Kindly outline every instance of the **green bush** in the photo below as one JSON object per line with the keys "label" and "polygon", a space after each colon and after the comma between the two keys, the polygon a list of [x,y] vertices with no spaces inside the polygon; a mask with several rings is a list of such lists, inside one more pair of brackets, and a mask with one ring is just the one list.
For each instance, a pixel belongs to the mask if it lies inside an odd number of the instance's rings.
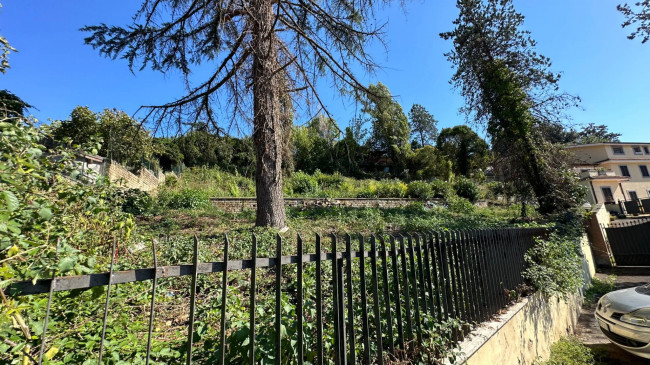
{"label": "green bush", "polygon": [[407,189],[407,197],[423,200],[430,200],[433,196],[433,191],[431,186],[429,183],[422,181],[413,181],[408,184]]}
{"label": "green bush", "polygon": [[164,204],[168,207],[174,209],[193,209],[202,208],[208,206],[210,203],[208,195],[204,192],[199,190],[189,189],[183,189],[181,191],[169,194],[163,198]]}
{"label": "green bush", "polygon": [[538,239],[536,244],[526,253],[525,257],[528,267],[523,273],[525,278],[537,289],[547,296],[558,294],[564,297],[576,291],[583,286],[582,265],[582,257],[580,245],[581,232],[576,226],[568,230],[563,226],[559,226],[552,231],[547,239]]}
{"label": "green bush", "polygon": [[577,338],[572,336],[562,338],[551,346],[551,354],[548,360],[540,364],[543,365],[597,365],[604,364],[601,360],[601,356],[585,345]]}
{"label": "green bush", "polygon": [[136,189],[127,189],[125,190],[120,190],[117,195],[121,202],[122,211],[135,215],[143,215],[152,213],[154,206],[154,199],[149,193]]}
{"label": "green bush", "polygon": [[311,194],[315,194],[318,192],[319,188],[318,180],[315,177],[303,172],[299,171],[294,173],[291,177],[291,187],[294,193],[306,195]]}
{"label": "green bush", "polygon": [[166,174],[165,182],[165,186],[168,187],[175,187],[178,183],[178,179],[175,175],[171,174],[167,175]]}
{"label": "green bush", "polygon": [[611,275],[606,278],[607,279],[601,280],[597,278],[593,278],[591,283],[589,287],[585,293],[585,302],[588,304],[595,304],[600,297],[609,292],[615,290],[616,275]]}
{"label": "green bush", "polygon": [[463,177],[459,177],[454,185],[455,192],[458,196],[466,199],[473,203],[479,199],[480,195],[480,190],[478,186],[471,180]]}
{"label": "green bush", "polygon": [[322,173],[317,170],[313,175],[317,180],[320,190],[336,189],[340,189],[344,183],[345,179],[339,172],[335,172],[334,174],[330,175]]}
{"label": "green bush", "polygon": [[432,197],[438,199],[443,199],[447,200],[455,196],[456,194],[452,185],[448,182],[441,180],[435,179],[430,182],[432,193]]}
{"label": "green bush", "polygon": [[397,180],[393,181],[385,180],[387,181],[381,181],[378,185],[377,183],[376,196],[378,198],[402,198],[406,196],[407,189],[407,185]]}
{"label": "green bush", "polygon": [[499,196],[503,196],[505,193],[505,188],[503,183],[498,181],[494,181],[487,184],[486,185],[486,191],[487,189],[486,198],[488,198],[494,200],[496,200]]}
{"label": "green bush", "polygon": [[464,198],[454,196],[447,200],[448,208],[451,212],[466,215],[470,215],[475,214],[476,208],[471,202]]}

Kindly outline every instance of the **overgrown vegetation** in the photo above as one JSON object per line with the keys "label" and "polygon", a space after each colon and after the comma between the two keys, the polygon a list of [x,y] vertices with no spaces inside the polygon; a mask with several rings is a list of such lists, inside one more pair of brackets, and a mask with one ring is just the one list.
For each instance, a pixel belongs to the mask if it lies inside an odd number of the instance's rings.
{"label": "overgrown vegetation", "polygon": [[606,278],[602,280],[594,277],[591,282],[585,293],[585,304],[590,306],[596,304],[601,297],[606,294],[610,292],[615,290],[616,277],[615,275],[611,275]]}
{"label": "overgrown vegetation", "polygon": [[573,336],[569,336],[563,338],[556,342],[551,347],[551,351],[550,358],[546,361],[537,364],[541,365],[603,365],[607,363],[603,361],[603,356],[597,351],[593,350],[586,346],[577,338]]}
{"label": "overgrown vegetation", "polygon": [[575,292],[584,285],[580,239],[581,241],[583,229],[580,215],[579,217],[569,212],[566,217],[552,228],[547,238],[539,238],[536,245],[525,255],[525,259],[529,266],[524,273],[524,277],[538,290],[547,296],[558,295],[565,297]]}

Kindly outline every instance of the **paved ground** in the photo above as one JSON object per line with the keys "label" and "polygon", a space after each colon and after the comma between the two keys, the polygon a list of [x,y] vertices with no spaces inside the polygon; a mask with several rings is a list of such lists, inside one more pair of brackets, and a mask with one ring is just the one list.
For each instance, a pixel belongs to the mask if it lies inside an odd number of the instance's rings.
{"label": "paved ground", "polygon": [[[602,333],[594,317],[593,309],[587,308],[583,308],[578,323],[576,334],[588,347],[602,351],[608,364],[624,364],[628,365],[645,364],[650,364],[650,360],[640,358],[626,352],[610,342]],[[650,268],[618,268],[609,270],[595,274],[598,278],[603,279],[612,274],[616,276],[616,285],[617,289],[638,286],[650,282]]]}

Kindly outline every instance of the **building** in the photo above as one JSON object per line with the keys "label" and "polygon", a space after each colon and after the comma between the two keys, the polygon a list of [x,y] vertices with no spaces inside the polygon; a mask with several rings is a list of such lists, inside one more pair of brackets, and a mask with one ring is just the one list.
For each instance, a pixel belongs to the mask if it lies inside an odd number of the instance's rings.
{"label": "building", "polygon": [[574,168],[581,178],[581,183],[588,188],[588,201],[593,204],[606,204],[611,206],[611,210],[616,210],[619,202],[634,201],[650,198],[650,142],[644,143],[636,143],[619,142],[615,143],[600,143],[580,145],[572,145],[565,147],[575,155]]}

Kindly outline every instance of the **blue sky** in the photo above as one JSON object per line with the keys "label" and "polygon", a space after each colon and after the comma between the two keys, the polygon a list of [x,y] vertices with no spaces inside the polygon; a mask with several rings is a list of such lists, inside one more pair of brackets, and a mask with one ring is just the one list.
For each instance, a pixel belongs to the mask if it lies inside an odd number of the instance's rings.
{"label": "blue sky", "polygon": [[[67,118],[76,105],[85,105],[96,111],[106,108],[117,108],[133,114],[140,105],[164,103],[184,94],[184,86],[178,75],[165,75],[147,70],[132,74],[123,60],[115,61],[100,57],[96,51],[82,43],[85,34],[77,30],[83,26],[101,23],[127,25],[140,2],[135,0],[92,1],[72,0],[60,1],[3,0],[0,12],[0,31],[19,52],[10,56],[11,69],[4,75],[0,75],[0,89],[8,89],[39,109],[32,112],[40,120]],[[582,98],[582,109],[571,110],[572,124],[595,123],[608,125],[611,130],[622,134],[623,141],[650,142],[650,71],[650,45],[626,39],[627,31],[620,28],[623,17],[614,9],[619,1],[603,0],[515,0],[515,7],[526,17],[525,26],[538,42],[538,50],[552,60],[554,70],[563,72],[561,88]],[[396,5],[379,10],[379,20],[388,22],[386,40],[388,49],[374,45],[370,47],[376,61],[385,68],[372,75],[361,75],[362,81],[385,83],[407,112],[414,103],[422,104],[438,119],[440,128],[465,123],[464,117],[457,112],[464,101],[448,82],[454,70],[442,54],[451,48],[451,43],[440,39],[437,34],[450,29],[458,13],[453,0],[407,0],[403,9]],[[343,128],[355,114],[355,105],[348,100],[343,100],[322,81],[319,88],[326,105]]]}

